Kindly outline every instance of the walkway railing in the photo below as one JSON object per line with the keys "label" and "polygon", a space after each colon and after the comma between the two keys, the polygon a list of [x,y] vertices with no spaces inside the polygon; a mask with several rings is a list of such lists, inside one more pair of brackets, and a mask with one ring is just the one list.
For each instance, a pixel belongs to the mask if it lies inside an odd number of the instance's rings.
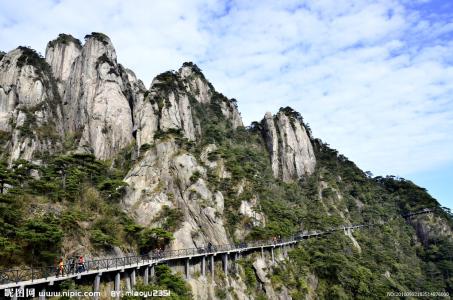
{"label": "walkway railing", "polygon": [[[97,259],[86,261],[83,265],[79,265],[77,261],[75,263],[65,264],[62,271],[57,266],[37,267],[28,267],[16,269],[0,270],[0,289],[6,284],[23,282],[28,281],[32,283],[39,279],[57,278],[61,279],[75,275],[82,276],[91,271],[106,271],[134,265],[142,265],[155,262],[164,262],[176,258],[187,258],[202,255],[243,251],[262,247],[265,248],[297,242],[306,239],[330,234],[336,231],[383,225],[394,219],[392,218],[382,222],[370,222],[363,224],[349,225],[345,225],[321,231],[314,231],[301,233],[281,239],[263,240],[249,242],[245,242],[238,244],[215,245],[198,248],[192,248],[175,250],[153,251],[144,255],[131,255],[127,256],[101,259]],[[426,208],[421,210],[403,215],[402,217],[407,218],[417,215],[431,213],[436,209]]]}

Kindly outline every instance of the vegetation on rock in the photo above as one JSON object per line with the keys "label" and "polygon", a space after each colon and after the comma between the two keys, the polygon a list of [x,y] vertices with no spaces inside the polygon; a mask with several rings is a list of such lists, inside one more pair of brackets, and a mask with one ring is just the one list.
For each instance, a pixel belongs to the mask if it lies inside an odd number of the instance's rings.
{"label": "vegetation on rock", "polygon": [[108,36],[103,33],[97,32],[93,32],[90,34],[85,36],[85,40],[87,40],[91,38],[93,38],[101,42],[105,45],[108,45],[110,40]]}
{"label": "vegetation on rock", "polygon": [[53,48],[58,44],[64,44],[66,45],[70,43],[73,43],[80,48],[82,47],[81,41],[80,40],[75,38],[71,35],[60,33],[57,38],[53,40],[48,43],[47,48]]}

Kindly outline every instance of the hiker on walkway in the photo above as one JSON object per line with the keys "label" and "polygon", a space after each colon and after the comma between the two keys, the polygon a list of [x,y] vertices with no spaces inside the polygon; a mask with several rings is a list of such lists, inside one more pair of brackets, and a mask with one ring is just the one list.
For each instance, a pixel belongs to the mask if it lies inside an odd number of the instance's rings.
{"label": "hiker on walkway", "polygon": [[76,272],[75,267],[75,257],[70,257],[67,263],[68,266],[69,264],[69,268],[68,273],[74,273]]}
{"label": "hiker on walkway", "polygon": [[208,248],[207,246],[208,252],[212,252],[212,243],[210,242],[208,242]]}
{"label": "hiker on walkway", "polygon": [[157,248],[155,251],[155,255],[157,259],[161,258],[162,256],[162,252],[161,248]]}
{"label": "hiker on walkway", "polygon": [[85,265],[83,256],[80,256],[78,260],[78,273],[85,271]]}
{"label": "hiker on walkway", "polygon": [[58,265],[58,270],[57,277],[59,276],[63,276],[64,274],[64,265],[63,258],[60,258]]}

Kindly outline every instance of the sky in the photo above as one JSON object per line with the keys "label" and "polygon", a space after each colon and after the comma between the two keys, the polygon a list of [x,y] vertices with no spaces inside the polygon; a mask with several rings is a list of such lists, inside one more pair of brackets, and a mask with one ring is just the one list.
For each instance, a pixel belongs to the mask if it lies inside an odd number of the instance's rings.
{"label": "sky", "polygon": [[148,86],[155,75],[168,70],[176,70],[186,61],[194,61],[218,90],[231,98],[236,98],[245,124],[261,120],[267,111],[276,112],[280,107],[289,106],[300,112],[313,131],[314,136],[322,139],[354,162],[361,168],[376,175],[391,174],[409,179],[424,187],[446,207],[453,207],[453,0],[372,0],[254,1],[176,1],[68,0],[12,1],[0,0],[0,50],[9,51],[20,45],[30,46],[44,54],[46,44],[60,33],[69,33],[83,41],[84,36],[94,31],[108,34],[115,46],[119,62],[131,69]]}

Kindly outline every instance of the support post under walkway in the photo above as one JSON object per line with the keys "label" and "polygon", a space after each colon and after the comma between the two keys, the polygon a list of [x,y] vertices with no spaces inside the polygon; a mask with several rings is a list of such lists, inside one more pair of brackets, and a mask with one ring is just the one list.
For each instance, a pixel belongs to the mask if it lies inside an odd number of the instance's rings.
{"label": "support post under walkway", "polygon": [[152,279],[155,275],[155,266],[153,263],[150,267],[150,276]]}
{"label": "support post under walkway", "polygon": [[271,247],[271,255],[272,263],[275,263],[274,251],[274,247]]}
{"label": "support post under walkway", "polygon": [[131,277],[128,271],[126,269],[124,273],[125,274],[125,278],[126,288],[127,291],[131,291],[132,290],[131,287],[131,280],[130,276]]}
{"label": "support post under walkway", "polygon": [[94,294],[93,299],[98,300],[99,298],[97,294],[100,290],[100,281],[102,273],[98,273],[95,277],[94,281],[93,290]]}
{"label": "support post under walkway", "polygon": [[114,285],[114,289],[116,293],[116,299],[120,299],[120,294],[119,296],[121,289],[121,273],[119,272],[118,271],[115,275]]}
{"label": "support post under walkway", "polygon": [[46,295],[45,297],[46,289],[44,286],[40,291],[39,293],[38,291],[38,299],[41,300],[46,300]]}
{"label": "support post under walkway", "polygon": [[190,279],[190,258],[188,258],[187,260],[186,258],[185,269],[185,275],[186,279]]}
{"label": "support post under walkway", "polygon": [[203,256],[201,262],[201,274],[204,278],[206,275],[206,256]]}
{"label": "support post under walkway", "polygon": [[228,254],[226,253],[224,254],[223,255],[223,270],[226,276],[227,274],[228,276]]}
{"label": "support post under walkway", "polygon": [[17,300],[18,296],[17,298],[17,289],[14,289],[14,292],[11,298],[13,300]]}
{"label": "support post under walkway", "polygon": [[148,285],[149,283],[149,266],[147,266],[144,268],[144,272],[143,279],[144,285]]}
{"label": "support post under walkway", "polygon": [[214,279],[214,273],[215,267],[214,260],[214,256],[213,254],[210,258],[210,262],[211,274],[213,281]]}
{"label": "support post under walkway", "polygon": [[131,289],[133,289],[135,287],[136,283],[136,269],[132,269],[130,276],[131,285]]}

